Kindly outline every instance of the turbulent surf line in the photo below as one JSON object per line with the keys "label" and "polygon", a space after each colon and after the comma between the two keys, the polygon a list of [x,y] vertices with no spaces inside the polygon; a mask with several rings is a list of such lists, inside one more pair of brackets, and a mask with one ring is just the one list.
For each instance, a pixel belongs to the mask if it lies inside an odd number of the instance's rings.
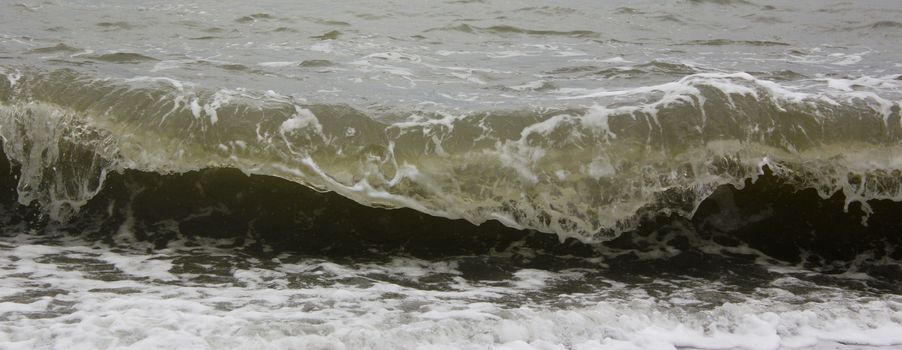
{"label": "turbulent surf line", "polygon": [[610,234],[633,228],[640,217],[668,212],[689,216],[718,185],[739,185],[760,175],[765,165],[801,189],[814,188],[825,198],[841,191],[849,202],[873,199],[902,200],[902,125],[899,76],[808,80],[783,85],[744,73],[697,73],[670,83],[622,90],[558,89],[562,107],[517,111],[492,110],[461,112],[426,110],[376,116],[343,104],[321,104],[282,94],[239,89],[210,91],[191,83],[160,78],[102,79],[67,70],[46,71],[27,68],[5,68],[0,93],[0,128],[7,156],[21,166],[19,200],[24,204],[37,201],[56,219],[64,220],[98,192],[107,173],[130,169],[167,174],[217,167],[234,168],[246,173],[276,176],[322,191],[333,191],[365,205],[412,208],[428,214],[480,223],[494,219],[514,228],[527,228],[588,241],[604,240]]}
{"label": "turbulent surf line", "polygon": [[618,270],[636,264],[612,255],[556,257],[522,243],[488,255],[467,255],[425,260],[402,255],[365,259],[336,259],[325,256],[300,256],[289,253],[255,253],[225,240],[187,238],[151,252],[145,243],[127,241],[104,243],[59,233],[0,235],[1,292],[0,297],[0,344],[25,348],[49,348],[65,345],[99,348],[244,348],[262,346],[274,348],[370,349],[419,347],[491,349],[672,349],[676,347],[758,349],[887,346],[902,343],[899,297],[868,287],[868,276],[823,274],[767,258],[748,248],[736,248],[719,255],[713,245],[709,255],[696,257],[720,267],[708,270],[666,269],[686,260],[669,247],[664,255],[646,255],[640,264],[664,268]]}

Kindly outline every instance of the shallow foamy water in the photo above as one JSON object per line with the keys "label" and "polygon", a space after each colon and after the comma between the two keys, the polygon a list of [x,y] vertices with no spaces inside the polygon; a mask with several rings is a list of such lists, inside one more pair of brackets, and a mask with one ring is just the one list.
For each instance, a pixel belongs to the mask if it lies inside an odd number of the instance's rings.
{"label": "shallow foamy water", "polygon": [[707,349],[850,348],[902,344],[902,296],[868,286],[867,275],[829,276],[759,257],[706,272],[689,270],[683,275],[643,270],[619,271],[606,266],[605,258],[550,258],[537,251],[514,247],[492,255],[451,257],[429,260],[394,255],[363,259],[305,257],[292,254],[249,253],[243,248],[225,248],[225,241],[185,241],[154,252],[137,245],[112,245],[73,238],[24,235],[3,238],[0,247],[0,347],[52,349],[149,348],[396,349],[428,348],[459,349],[649,349],[700,348]]}

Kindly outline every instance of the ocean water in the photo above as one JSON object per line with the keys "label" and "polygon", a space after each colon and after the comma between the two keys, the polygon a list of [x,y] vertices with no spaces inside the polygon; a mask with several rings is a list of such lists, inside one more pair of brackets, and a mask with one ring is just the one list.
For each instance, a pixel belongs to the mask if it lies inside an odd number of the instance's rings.
{"label": "ocean water", "polygon": [[805,349],[902,348],[902,48],[902,3],[896,0],[844,1],[701,0],[670,1],[375,1],[363,3],[323,1],[0,1],[0,224],[0,349],[252,349]]}

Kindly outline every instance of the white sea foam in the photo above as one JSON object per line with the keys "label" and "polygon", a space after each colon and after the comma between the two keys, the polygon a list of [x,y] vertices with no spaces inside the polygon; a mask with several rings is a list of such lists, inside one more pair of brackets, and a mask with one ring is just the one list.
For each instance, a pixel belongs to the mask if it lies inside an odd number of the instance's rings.
{"label": "white sea foam", "polygon": [[[287,254],[268,262],[239,257],[232,252],[213,248],[169,248],[151,256],[125,248],[113,253],[109,247],[85,246],[71,239],[64,246],[37,244],[22,236],[4,241],[0,257],[0,291],[5,291],[0,306],[0,347],[31,349],[133,348],[138,349],[188,348],[196,349],[301,348],[353,349],[422,348],[518,349],[662,349],[685,348],[758,350],[828,346],[851,350],[849,345],[902,346],[902,300],[892,295],[878,296],[826,287],[789,278],[780,279],[760,293],[734,294],[731,302],[706,299],[705,295],[725,290],[726,286],[691,280],[669,280],[681,287],[661,297],[650,297],[644,286],[605,281],[606,287],[587,293],[527,294],[544,292],[583,281],[585,272],[520,269],[507,280],[464,280],[455,260],[431,261],[399,257],[383,263],[341,264],[313,258],[298,259]],[[208,272],[202,267],[186,272],[175,272],[177,259],[201,257],[218,267]],[[227,257],[226,264],[251,266],[232,269],[216,283],[199,279],[202,275],[215,276],[214,270],[225,268],[216,256]],[[84,265],[110,264],[126,275],[117,275],[95,268],[78,273],[69,270]],[[816,299],[794,294],[784,289],[802,285]],[[60,290],[55,295],[32,294],[43,290]],[[555,306],[564,300],[573,306]]]}
{"label": "white sea foam", "polygon": [[319,132],[321,132],[321,126],[318,120],[314,114],[308,110],[297,106],[296,113],[282,123],[279,130],[284,135],[292,133],[300,129],[310,127]]}

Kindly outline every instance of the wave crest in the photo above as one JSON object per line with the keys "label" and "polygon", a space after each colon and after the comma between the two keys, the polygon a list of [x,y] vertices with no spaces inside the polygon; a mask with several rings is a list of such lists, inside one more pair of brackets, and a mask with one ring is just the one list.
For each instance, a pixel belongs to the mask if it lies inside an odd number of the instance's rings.
{"label": "wave crest", "polygon": [[246,173],[276,176],[323,191],[332,191],[369,206],[412,208],[431,215],[465,219],[475,224],[494,219],[514,228],[527,228],[588,241],[607,239],[614,233],[633,227],[641,216],[663,212],[688,215],[719,185],[742,186],[744,179],[757,178],[765,165],[799,188],[816,188],[825,198],[839,191],[850,201],[902,198],[902,120],[898,95],[900,82],[895,77],[809,80],[792,87],[744,74],[694,74],[667,84],[620,90],[555,90],[562,102],[583,102],[582,106],[525,111],[415,112],[379,116],[343,104],[307,103],[272,92],[221,89],[214,91],[166,78],[98,79],[68,71],[6,70],[0,84],[0,131],[8,157],[22,166],[18,189],[21,203],[38,202],[62,221],[97,192],[107,172],[130,169],[163,173],[182,172],[214,167],[234,167]]}

